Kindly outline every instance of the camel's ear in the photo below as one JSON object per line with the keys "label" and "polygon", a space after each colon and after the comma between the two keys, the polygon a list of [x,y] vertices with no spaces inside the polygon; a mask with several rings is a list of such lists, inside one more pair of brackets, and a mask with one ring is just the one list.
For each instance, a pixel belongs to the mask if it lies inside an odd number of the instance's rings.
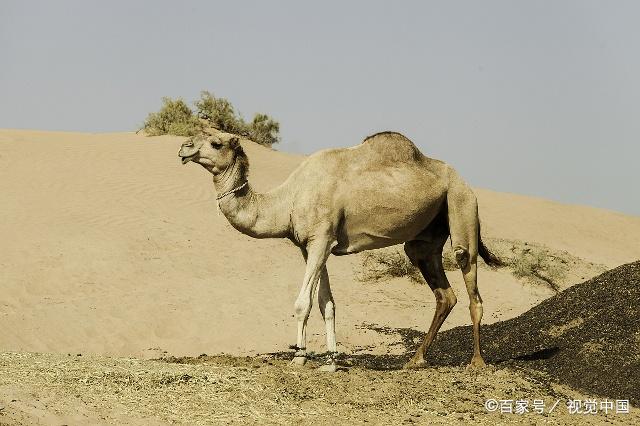
{"label": "camel's ear", "polygon": [[238,137],[234,136],[230,138],[229,142],[229,146],[233,149],[235,149],[240,146],[240,142]]}

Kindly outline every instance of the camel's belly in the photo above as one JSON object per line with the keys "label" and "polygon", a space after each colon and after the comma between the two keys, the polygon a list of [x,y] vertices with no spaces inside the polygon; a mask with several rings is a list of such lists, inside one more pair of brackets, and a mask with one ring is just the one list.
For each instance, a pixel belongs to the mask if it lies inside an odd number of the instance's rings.
{"label": "camel's belly", "polygon": [[338,245],[332,250],[332,254],[337,255],[337,256],[358,253],[362,251],[386,247],[402,243],[408,239],[401,239],[381,238],[367,234],[359,234],[350,238],[350,240],[342,242],[338,240]]}
{"label": "camel's belly", "polygon": [[440,210],[442,203],[439,199],[420,205],[407,205],[397,204],[371,205],[367,208],[361,208],[357,211],[346,210],[344,218],[338,233],[338,243],[331,253],[335,255],[342,255],[399,244],[413,239],[428,226]]}

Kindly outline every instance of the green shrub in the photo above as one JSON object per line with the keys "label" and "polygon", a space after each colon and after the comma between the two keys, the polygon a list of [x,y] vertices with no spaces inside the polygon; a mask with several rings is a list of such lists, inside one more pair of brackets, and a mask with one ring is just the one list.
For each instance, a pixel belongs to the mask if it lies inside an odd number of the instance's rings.
{"label": "green shrub", "polygon": [[253,120],[249,126],[249,138],[254,141],[267,146],[271,146],[279,141],[279,123],[264,114],[259,113],[254,116]]}
{"label": "green shrub", "polygon": [[217,98],[208,91],[202,91],[200,99],[195,102],[198,116],[211,122],[212,126],[225,132],[237,134],[244,136],[249,136],[248,126],[244,121],[241,116],[237,115],[232,104],[227,99],[221,98]]}
{"label": "green shrub", "polygon": [[207,91],[202,91],[198,100],[194,102],[196,113],[180,98],[174,100],[168,97],[162,98],[163,104],[160,111],[149,114],[142,127],[147,135],[154,136],[168,134],[179,136],[192,136],[202,131],[201,119],[209,121],[213,127],[225,132],[232,133],[249,138],[255,142],[270,147],[275,143],[279,142],[279,123],[265,114],[257,113],[251,123],[247,123],[226,98],[217,98],[211,93]]}
{"label": "green shrub", "polygon": [[152,136],[170,134],[180,136],[192,136],[198,133],[201,129],[198,119],[184,101],[179,98],[174,100],[165,96],[162,100],[162,108],[157,112],[153,112],[149,114],[143,125],[143,129],[147,135]]}

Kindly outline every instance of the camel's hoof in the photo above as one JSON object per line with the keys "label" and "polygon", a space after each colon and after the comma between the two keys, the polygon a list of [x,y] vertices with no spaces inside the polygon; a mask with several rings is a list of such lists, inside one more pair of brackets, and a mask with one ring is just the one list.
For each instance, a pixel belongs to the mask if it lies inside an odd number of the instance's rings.
{"label": "camel's hoof", "polygon": [[424,359],[416,361],[412,359],[405,364],[404,363],[403,369],[407,370],[412,369],[423,369],[428,367],[428,365]]}
{"label": "camel's hoof", "polygon": [[474,357],[469,364],[466,369],[469,370],[478,370],[486,368],[487,366],[483,358],[479,357]]}
{"label": "camel's hoof", "polygon": [[335,363],[333,361],[332,363],[323,365],[317,368],[319,369],[316,370],[323,372],[328,372],[332,373],[337,371],[337,367]]}
{"label": "camel's hoof", "polygon": [[295,356],[290,363],[291,366],[296,367],[301,367],[305,365],[307,360],[305,356]]}

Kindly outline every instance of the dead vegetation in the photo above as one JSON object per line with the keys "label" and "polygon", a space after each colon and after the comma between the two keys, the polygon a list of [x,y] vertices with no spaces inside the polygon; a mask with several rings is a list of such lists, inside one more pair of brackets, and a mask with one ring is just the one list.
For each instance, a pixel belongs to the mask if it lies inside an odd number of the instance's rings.
{"label": "dead vegetation", "polygon": [[[514,276],[535,285],[547,286],[556,292],[578,279],[584,279],[606,271],[604,266],[585,261],[565,251],[552,250],[544,245],[514,240],[498,239],[488,239],[487,244],[491,249],[504,263],[504,267],[510,269]],[[371,281],[375,282],[397,277],[406,277],[418,284],[424,283],[421,273],[410,261],[400,246],[395,246],[390,248],[368,251],[361,254],[361,265],[355,276],[360,281]],[[453,271],[458,269],[454,256],[448,244],[443,251],[443,266],[446,271]],[[487,268],[481,258],[478,266]]]}
{"label": "dead vegetation", "polygon": [[362,261],[360,270],[356,272],[356,278],[360,281],[380,281],[391,278],[400,277],[406,277],[416,283],[424,283],[423,278],[417,267],[413,266],[404,252],[399,246],[389,248],[366,251],[361,254]]}
{"label": "dead vegetation", "polygon": [[606,271],[606,267],[586,261],[565,251],[555,250],[540,244],[523,241],[500,239],[489,239],[489,243],[492,249],[503,261],[515,277],[522,279],[532,284],[546,286],[557,292],[578,280],[592,277]]}
{"label": "dead vegetation", "polygon": [[[181,363],[41,354],[2,353],[0,357],[0,401],[5,407],[0,416],[0,423],[19,424],[39,423],[43,412],[28,411],[27,407],[39,407],[51,414],[44,423],[103,424],[332,424],[444,424],[459,423],[490,424],[546,421],[579,424],[595,424],[605,420],[605,415],[573,418],[563,409],[548,415],[527,413],[520,415],[485,412],[484,401],[489,398],[542,398],[550,404],[557,399],[576,398],[577,393],[540,377],[529,377],[513,369],[491,368],[478,372],[469,372],[461,367],[443,367],[414,371],[372,371],[357,366],[334,374],[322,374],[311,368],[295,369],[288,366],[288,361],[271,358],[249,358],[224,356],[181,359]],[[70,422],[65,414],[78,413]],[[615,416],[609,415],[606,420],[616,420]]]}

